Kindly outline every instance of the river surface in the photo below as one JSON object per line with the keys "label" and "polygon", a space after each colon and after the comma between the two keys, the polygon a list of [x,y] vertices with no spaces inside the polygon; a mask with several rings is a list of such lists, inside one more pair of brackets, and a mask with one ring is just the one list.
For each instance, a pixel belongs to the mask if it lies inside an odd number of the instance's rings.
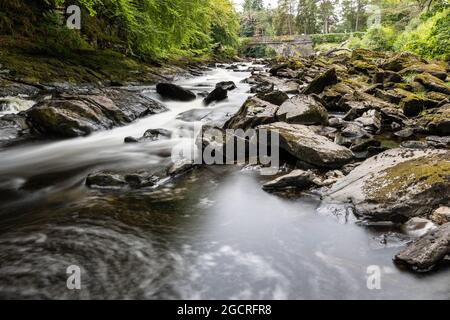
{"label": "river surface", "polygon": [[[351,218],[345,223],[334,207],[322,204],[314,197],[284,198],[265,193],[260,184],[268,179],[251,168],[238,166],[210,166],[195,170],[156,189],[133,191],[98,191],[85,188],[85,177],[94,170],[147,168],[169,164],[168,150],[178,143],[192,143],[190,135],[193,124],[201,119],[220,120],[225,113],[235,113],[248,96],[249,85],[239,82],[251,74],[216,68],[203,76],[177,80],[179,84],[198,92],[211,91],[218,81],[233,80],[239,87],[230,93],[227,100],[207,108],[215,113],[207,116],[201,99],[186,103],[162,101],[171,111],[140,120],[128,126],[93,134],[87,137],[58,141],[40,141],[0,151],[0,298],[81,299],[396,299],[450,299],[450,273],[446,269],[423,276],[396,269],[391,258],[404,245],[403,236],[392,228],[363,226]],[[131,145],[122,143],[125,136],[142,136],[146,129],[164,128],[174,131],[173,140]],[[81,290],[68,290],[66,269],[73,264],[81,268]],[[370,290],[367,285],[368,269],[372,265],[381,271],[380,290]],[[154,98],[160,100],[153,87],[133,87]]]}

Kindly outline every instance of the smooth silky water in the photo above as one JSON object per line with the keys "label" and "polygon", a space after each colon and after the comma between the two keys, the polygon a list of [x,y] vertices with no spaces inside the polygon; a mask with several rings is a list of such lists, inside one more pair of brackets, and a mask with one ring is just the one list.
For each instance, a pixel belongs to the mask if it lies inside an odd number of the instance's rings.
{"label": "smooth silky water", "polygon": [[[261,190],[261,183],[270,178],[259,175],[257,170],[235,166],[211,166],[195,170],[154,190],[122,191],[98,191],[85,188],[85,178],[90,172],[103,169],[138,169],[169,165],[171,147],[180,143],[192,143],[191,133],[194,122],[199,120],[206,109],[200,99],[186,103],[163,101],[171,111],[140,120],[128,126],[69,140],[36,142],[0,151],[0,298],[165,299],[389,299],[399,298],[450,299],[450,274],[445,270],[425,275],[417,275],[397,269],[391,259],[403,243],[394,230],[360,226],[351,219],[345,224],[335,213],[335,208],[321,205],[317,199],[306,197],[297,199],[277,197]],[[178,83],[197,92],[210,91],[218,81],[233,80],[239,88],[229,93],[229,99],[207,108],[219,115],[236,112],[248,96],[249,86],[239,82],[250,73],[215,69],[204,76],[179,80]],[[174,131],[173,140],[129,145],[122,143],[125,136],[140,136],[150,128],[164,128]],[[77,264],[82,270],[80,291],[71,291],[66,288],[66,268]],[[378,265],[382,269],[381,290],[368,290],[367,285],[367,267]],[[153,87],[134,87],[152,97],[160,100]],[[183,117],[179,120],[179,114],[199,109]]]}

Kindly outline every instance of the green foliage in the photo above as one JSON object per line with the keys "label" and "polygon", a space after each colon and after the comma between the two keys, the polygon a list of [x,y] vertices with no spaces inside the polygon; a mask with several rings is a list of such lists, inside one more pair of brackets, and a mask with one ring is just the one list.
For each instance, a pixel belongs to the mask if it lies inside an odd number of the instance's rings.
{"label": "green foliage", "polygon": [[450,60],[450,9],[445,9],[435,13],[432,15],[426,14],[418,19],[411,21],[406,30],[399,36],[394,45],[397,50],[413,52],[425,58],[434,58],[446,60]]}
{"label": "green foliage", "polygon": [[351,37],[360,38],[364,35],[364,32],[355,32],[353,33],[336,33],[318,34],[314,34],[310,35],[311,38],[315,46],[316,45],[326,43],[341,43],[351,38]]}
{"label": "green foliage", "polygon": [[379,25],[369,28],[361,40],[361,47],[377,51],[392,51],[395,39],[395,33],[392,27]]}

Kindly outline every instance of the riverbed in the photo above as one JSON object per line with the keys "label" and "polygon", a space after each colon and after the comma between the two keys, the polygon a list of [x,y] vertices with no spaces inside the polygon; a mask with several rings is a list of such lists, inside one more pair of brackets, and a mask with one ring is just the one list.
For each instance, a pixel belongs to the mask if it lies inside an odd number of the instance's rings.
{"label": "riverbed", "polygon": [[[393,227],[367,226],[350,217],[343,219],[339,208],[320,203],[318,198],[306,195],[296,198],[281,197],[264,192],[260,185],[269,178],[260,175],[257,169],[246,166],[214,166],[202,167],[153,189],[130,191],[108,191],[90,190],[85,185],[86,176],[93,171],[109,169],[142,169],[167,165],[171,161],[167,151],[179,143],[192,143],[191,130],[194,124],[206,121],[220,121],[224,115],[236,112],[249,95],[249,86],[241,81],[251,75],[243,65],[241,73],[219,67],[201,76],[177,79],[177,83],[197,93],[212,90],[218,81],[234,81],[238,88],[230,92],[227,100],[205,107],[200,98],[192,102],[163,101],[157,94],[154,87],[129,87],[161,101],[170,111],[142,119],[130,125],[93,134],[87,137],[64,140],[36,141],[0,151],[0,298],[101,299],[450,299],[450,274],[443,270],[424,275],[411,273],[397,268],[391,259],[406,242],[406,236]],[[165,128],[173,132],[171,140],[129,145],[124,143],[124,138],[130,136],[141,137],[146,129]],[[81,290],[68,290],[66,269],[73,264],[81,268]],[[380,288],[374,288],[367,284],[374,265],[380,272]]]}

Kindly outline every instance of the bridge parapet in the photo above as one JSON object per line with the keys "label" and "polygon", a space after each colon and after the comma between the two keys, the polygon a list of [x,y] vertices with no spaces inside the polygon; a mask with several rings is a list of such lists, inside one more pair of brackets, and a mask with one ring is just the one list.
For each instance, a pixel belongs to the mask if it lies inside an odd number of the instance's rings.
{"label": "bridge parapet", "polygon": [[272,48],[276,51],[277,55],[286,57],[297,56],[309,56],[314,54],[313,46],[313,42],[309,35],[287,35],[285,36],[263,36],[248,38],[244,38],[245,45],[249,47],[253,46],[262,45],[266,45]]}

